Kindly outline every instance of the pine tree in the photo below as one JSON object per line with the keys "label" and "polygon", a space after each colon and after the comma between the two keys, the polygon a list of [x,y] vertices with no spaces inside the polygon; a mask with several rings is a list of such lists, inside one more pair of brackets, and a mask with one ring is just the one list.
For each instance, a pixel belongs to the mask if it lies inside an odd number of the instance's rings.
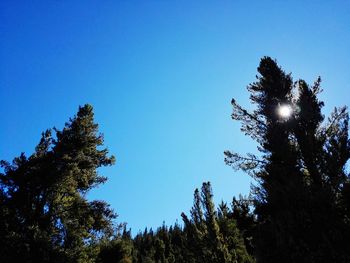
{"label": "pine tree", "polygon": [[114,262],[121,263],[129,263],[133,262],[132,257],[133,259],[133,242],[131,236],[127,235],[128,236],[122,235],[124,236],[117,236],[112,239],[113,240],[108,239],[106,240],[100,244],[100,250],[96,262],[105,263],[110,263]]}
{"label": "pine tree", "polygon": [[66,124],[63,130],[54,129],[56,136],[52,136],[51,130],[44,132],[40,141],[33,154],[28,159],[23,153],[10,164],[4,161],[0,161],[5,173],[0,173],[1,221],[0,252],[1,262],[93,262],[98,251],[97,242],[101,237],[112,233],[112,219],[116,216],[106,203],[102,201],[88,201],[85,196],[88,191],[107,180],[98,174],[97,168],[114,164],[114,156],[109,157],[107,149],[99,149],[103,144],[103,137],[98,132],[98,125],[94,123],[93,110],[89,104],[79,108],[78,114]]}
{"label": "pine tree", "polygon": [[190,252],[186,246],[186,238],[183,230],[180,225],[176,222],[174,225],[169,227],[169,234],[171,242],[171,256],[170,254],[171,260],[168,261],[170,262],[174,262],[178,263],[187,262],[193,262],[193,260],[190,256]]}
{"label": "pine tree", "polygon": [[[261,153],[261,159],[251,153],[246,156],[226,151],[226,163],[248,172],[256,180],[257,184],[253,189],[255,210],[257,217],[258,225],[255,232],[255,245],[258,262],[350,262],[350,249],[349,242],[342,242],[350,239],[349,231],[348,202],[347,188],[349,184],[349,175],[346,171],[345,166],[350,156],[350,145],[348,135],[348,115],[345,108],[335,110],[327,123],[322,122],[324,118],[320,111],[324,103],[316,99],[320,89],[320,78],[310,88],[303,79],[294,83],[290,75],[286,74],[270,57],[264,57],[261,61],[258,69],[259,75],[256,82],[247,87],[251,93],[250,100],[258,107],[255,111],[249,112],[241,107],[236,101],[232,99],[233,111],[232,118],[242,122],[242,131],[258,142],[258,148]],[[278,112],[281,107],[287,108],[293,114],[284,116]]]}
{"label": "pine tree", "polygon": [[235,219],[228,215],[233,213],[228,211],[224,212],[223,209],[218,213],[215,208],[213,201],[213,196],[211,186],[209,182],[202,184],[201,194],[197,188],[194,194],[194,204],[191,213],[191,220],[183,213],[182,216],[185,224],[184,231],[186,235],[187,247],[190,249],[194,262],[229,262],[235,262],[239,263],[248,262],[254,262],[251,256],[247,253],[242,236],[241,236],[237,227]]}

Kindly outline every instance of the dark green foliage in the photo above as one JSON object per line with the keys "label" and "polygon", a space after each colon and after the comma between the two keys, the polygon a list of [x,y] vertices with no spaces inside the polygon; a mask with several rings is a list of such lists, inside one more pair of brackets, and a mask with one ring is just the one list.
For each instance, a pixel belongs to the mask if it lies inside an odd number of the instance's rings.
{"label": "dark green foliage", "polygon": [[[254,231],[254,244],[258,262],[350,262],[350,243],[344,240],[350,240],[349,207],[349,175],[346,171],[345,166],[350,156],[350,144],[348,136],[348,114],[345,108],[335,109],[328,121],[323,123],[324,116],[320,113],[324,102],[319,101],[317,96],[320,91],[320,78],[311,87],[302,80],[293,83],[291,76],[284,73],[274,60],[266,56],[261,62],[258,68],[259,75],[256,82],[250,85],[248,89],[251,93],[251,100],[257,107],[256,111],[250,113],[242,108],[233,100],[234,111],[232,115],[233,119],[241,121],[242,125],[242,131],[258,142],[261,158],[249,153],[247,157],[226,151],[226,162],[236,168],[245,170],[256,179],[257,185],[253,190],[255,210],[258,224]],[[288,104],[293,110],[293,114],[288,118],[283,118],[277,113],[278,106]],[[247,245],[249,251],[253,248]]]}
{"label": "dark green foliage", "polygon": [[133,241],[131,237],[130,231],[126,231],[125,226],[123,233],[121,236],[119,234],[112,239],[108,239],[100,241],[100,251],[98,255],[97,262],[104,263],[112,262],[121,263],[129,263],[133,262],[133,251],[134,253]]}
{"label": "dark green foliage", "polygon": [[[234,198],[231,207],[222,202],[216,210],[213,200],[213,195],[210,183],[203,183],[201,190],[195,189],[194,202],[189,216],[182,214],[183,227],[178,224],[168,227],[164,224],[154,231],[146,229],[132,238],[125,224],[115,227],[112,222],[116,216],[104,201],[88,201],[85,195],[92,189],[107,180],[98,174],[97,168],[114,164],[114,156],[109,157],[106,149],[100,148],[103,144],[103,137],[98,132],[98,125],[94,123],[92,107],[88,105],[79,108],[77,115],[68,122],[62,130],[55,129],[44,132],[33,154],[27,158],[23,153],[11,163],[0,161],[3,171],[0,175],[0,262],[92,262],[189,263],[308,262],[350,262],[350,176],[346,166],[350,157],[350,141],[348,135],[349,116],[345,107],[335,109],[326,122],[321,112],[324,103],[317,98],[320,91],[320,78],[310,87],[303,79],[293,83],[291,75],[285,73],[270,57],[263,57],[258,68],[257,81],[248,86],[251,102],[257,106],[253,112],[249,112],[232,100],[233,110],[232,118],[241,121],[243,132],[258,142],[259,155],[249,154],[245,156],[226,151],[226,163],[249,173],[257,181],[249,198]],[[292,108],[292,115],[283,117],[277,111],[284,104]]]}
{"label": "dark green foliage", "polygon": [[240,231],[241,235],[243,236],[245,245],[247,250],[250,255],[253,255],[254,253],[253,237],[256,225],[256,220],[255,216],[251,211],[252,204],[252,200],[244,198],[240,195],[238,200],[235,198],[233,198],[232,207],[232,212],[227,214],[228,218],[233,218],[237,222],[237,226]]}
{"label": "dark green foliage", "polygon": [[186,215],[182,214],[185,224],[185,231],[191,241],[190,240],[189,244],[193,251],[197,253],[196,258],[201,259],[202,262],[229,262],[230,258],[226,244],[224,242],[223,237],[220,231],[217,218],[217,214],[213,203],[211,187],[209,183],[204,183],[202,187],[202,191],[200,196],[198,189],[195,191],[194,200],[194,205],[191,211],[192,218],[189,220]]}
{"label": "dark green foliage", "polygon": [[98,149],[103,143],[103,137],[98,132],[98,127],[93,120],[93,112],[90,104],[79,108],[77,115],[66,124],[63,130],[54,129],[57,136],[53,137],[50,129],[44,133],[34,153],[28,158],[23,154],[13,160],[12,164],[0,161],[5,173],[0,174],[0,228],[0,262],[93,262],[98,250],[97,242],[101,237],[110,235],[113,231],[111,221],[116,216],[104,201],[88,201],[84,196],[89,190],[105,181],[97,172],[97,168],[113,164],[114,157],[108,157],[107,149]]}
{"label": "dark green foliage", "polygon": [[154,232],[146,229],[143,233],[139,233],[134,239],[134,262],[180,263],[213,262],[211,263],[232,262],[254,262],[253,258],[249,255],[245,247],[244,240],[238,228],[233,210],[225,205],[225,209],[221,208],[217,213],[212,199],[213,197],[210,182],[203,184],[201,192],[196,188],[194,195],[194,204],[191,210],[191,217],[189,218],[183,213],[184,226],[183,228],[176,224],[169,228],[164,225]]}

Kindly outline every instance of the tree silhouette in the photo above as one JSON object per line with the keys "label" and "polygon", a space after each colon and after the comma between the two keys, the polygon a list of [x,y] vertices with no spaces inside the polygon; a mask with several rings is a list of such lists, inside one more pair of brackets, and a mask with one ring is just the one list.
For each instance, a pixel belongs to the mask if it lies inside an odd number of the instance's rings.
{"label": "tree silhouette", "polygon": [[195,262],[253,262],[252,258],[247,252],[243,239],[237,226],[236,220],[233,216],[233,212],[228,209],[226,205],[221,205],[219,213],[216,210],[213,201],[213,196],[211,186],[209,182],[202,184],[201,194],[197,188],[194,194],[194,204],[191,213],[191,219],[189,219],[183,212],[182,217],[185,223],[184,230],[188,244],[188,247],[191,251]]}
{"label": "tree silhouette", "polygon": [[98,132],[98,125],[93,122],[93,109],[89,104],[79,108],[77,115],[68,122],[62,130],[54,129],[56,136],[52,136],[51,129],[44,132],[34,154],[27,158],[23,153],[10,164],[4,161],[0,161],[5,173],[0,173],[0,227],[0,252],[1,262],[88,262],[93,261],[98,251],[97,242],[103,236],[111,234],[113,230],[111,220],[116,216],[104,201],[88,201],[85,196],[88,191],[107,180],[98,174],[97,168],[113,164],[114,156],[109,157],[107,149],[99,149],[103,142],[103,137]]}
{"label": "tree silhouette", "polygon": [[[350,156],[350,144],[348,136],[348,114],[345,108],[335,109],[328,121],[324,123],[321,111],[323,104],[317,97],[320,92],[320,77],[311,87],[302,80],[293,82],[291,75],[286,73],[270,57],[263,57],[258,68],[257,81],[248,86],[251,101],[258,107],[253,112],[249,112],[241,107],[236,101],[232,99],[233,111],[232,118],[242,123],[241,130],[257,142],[260,156],[249,154],[245,156],[227,151],[225,161],[234,168],[246,171],[255,179],[256,184],[253,189],[255,212],[258,223],[255,233],[255,248],[258,262],[350,262],[350,243],[343,240],[350,240],[349,201],[348,195],[349,183],[349,175],[346,171],[346,164]],[[278,109],[282,106],[291,107],[291,116],[282,116]]]}
{"label": "tree silhouette", "polygon": [[258,153],[243,155],[229,151],[225,151],[225,162],[236,169],[241,169],[253,177],[255,183],[248,198],[234,198],[231,207],[223,201],[216,210],[213,200],[213,192],[209,182],[203,183],[202,188],[194,190],[194,203],[189,216],[182,213],[183,227],[178,224],[168,227],[164,224],[155,230],[147,229],[133,237],[125,225],[114,226],[113,219],[117,216],[104,201],[88,201],[85,194],[107,180],[98,173],[98,167],[113,165],[114,159],[103,146],[103,136],[98,133],[98,126],[94,121],[92,108],[89,104],[79,108],[77,115],[70,119],[61,130],[55,128],[44,132],[33,154],[28,157],[23,153],[11,163],[0,161],[3,171],[0,175],[0,262],[121,262],[192,263],[304,262],[350,262],[350,174],[346,167],[350,157],[349,118],[346,107],[336,108],[326,121],[321,111],[324,103],[317,98],[321,90],[319,77],[312,86],[301,80],[295,81],[278,66],[277,62],[268,57],[263,57],[258,68],[257,81],[249,85],[250,98],[256,109],[250,113],[232,99],[233,111],[232,118],[241,122],[241,130],[258,143]]}

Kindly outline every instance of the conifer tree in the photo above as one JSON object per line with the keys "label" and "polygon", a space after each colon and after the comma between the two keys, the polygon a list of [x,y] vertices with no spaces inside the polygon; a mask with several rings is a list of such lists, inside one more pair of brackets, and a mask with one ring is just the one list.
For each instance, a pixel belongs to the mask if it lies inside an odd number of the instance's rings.
{"label": "conifer tree", "polygon": [[52,136],[52,130],[44,132],[40,141],[33,154],[28,158],[23,154],[13,160],[12,164],[5,161],[0,161],[5,173],[0,173],[0,205],[1,209],[0,224],[0,252],[1,262],[93,262],[98,252],[97,242],[101,237],[112,234],[112,219],[116,216],[104,201],[88,201],[85,194],[94,187],[104,182],[106,179],[98,174],[97,168],[114,164],[114,156],[109,157],[107,149],[99,149],[103,144],[103,137],[98,132],[98,125],[94,123],[93,110],[89,104],[79,108],[77,115],[68,122],[62,130],[54,129],[56,136]]}
{"label": "conifer tree", "polygon": [[254,255],[254,249],[253,238],[256,225],[256,217],[252,211],[251,212],[252,206],[252,201],[249,196],[249,198],[245,198],[242,196],[240,194],[238,200],[234,197],[232,202],[231,209],[232,212],[227,213],[227,217],[232,218],[236,221],[238,229],[239,229],[240,233],[244,239],[244,243],[246,248],[249,255]]}
{"label": "conifer tree", "polygon": [[219,214],[216,210],[213,201],[213,196],[211,186],[209,182],[202,184],[201,194],[197,188],[194,194],[194,205],[191,211],[191,220],[183,213],[182,216],[185,224],[184,229],[186,236],[187,245],[192,253],[194,260],[193,262],[229,262],[235,262],[239,263],[248,262],[254,262],[251,256],[247,253],[242,236],[241,236],[235,220],[232,216],[232,211],[222,209]]}
{"label": "conifer tree", "polygon": [[[329,119],[328,123],[323,122],[324,116],[320,113],[323,103],[316,98],[320,90],[320,78],[310,87],[302,80],[293,83],[291,75],[286,73],[270,57],[265,57],[261,60],[258,71],[257,81],[247,87],[251,94],[250,99],[257,107],[255,111],[249,112],[241,107],[236,101],[232,99],[233,111],[232,118],[242,122],[242,131],[258,142],[258,148],[261,153],[260,158],[252,154],[245,156],[226,151],[226,163],[234,167],[248,172],[255,179],[257,184],[253,190],[255,210],[258,223],[255,233],[255,245],[258,262],[350,262],[350,243],[343,240],[350,240],[350,227],[348,214],[349,201],[347,193],[349,182],[349,176],[345,166],[350,156],[350,145],[348,135],[348,116],[346,108],[336,109]],[[287,110],[289,114],[284,114],[281,109]]]}

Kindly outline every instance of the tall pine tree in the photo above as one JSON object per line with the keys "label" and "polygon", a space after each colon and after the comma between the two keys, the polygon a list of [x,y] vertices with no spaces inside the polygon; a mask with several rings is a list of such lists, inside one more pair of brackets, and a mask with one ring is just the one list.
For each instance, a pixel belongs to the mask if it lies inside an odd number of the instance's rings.
{"label": "tall pine tree", "polygon": [[241,121],[242,126],[241,130],[258,142],[258,148],[261,153],[261,158],[250,153],[246,156],[226,151],[226,163],[234,167],[248,172],[256,181],[256,185],[253,189],[255,212],[258,222],[254,240],[258,262],[350,262],[350,243],[344,240],[350,240],[349,207],[348,191],[349,187],[349,175],[345,168],[350,156],[350,144],[348,136],[348,114],[345,108],[336,109],[326,123],[321,112],[323,104],[317,97],[320,91],[320,78],[311,87],[302,80],[293,83],[291,75],[287,74],[270,57],[265,57],[261,60],[258,71],[257,81],[248,86],[251,101],[257,106],[255,111],[249,112],[240,106],[236,101],[232,100],[233,110],[232,119]]}
{"label": "tall pine tree", "polygon": [[187,245],[191,252],[195,262],[209,262],[213,263],[228,262],[243,263],[254,262],[253,258],[248,253],[245,246],[243,238],[240,233],[235,220],[232,216],[232,211],[221,209],[219,214],[216,210],[213,201],[213,196],[211,186],[209,182],[206,183],[203,183],[201,191],[200,193],[198,189],[195,190],[194,197],[194,204],[191,210],[191,216],[190,220],[183,212],[182,217],[185,223],[184,230],[186,237]]}
{"label": "tall pine tree", "polygon": [[94,123],[93,110],[89,104],[79,108],[77,115],[68,122],[62,130],[54,129],[56,136],[52,136],[52,130],[44,132],[34,154],[27,158],[23,153],[11,163],[0,161],[5,173],[0,173],[0,229],[0,252],[1,262],[93,262],[98,252],[98,242],[101,237],[112,234],[112,219],[116,216],[106,203],[102,201],[88,201],[85,196],[88,191],[107,180],[98,174],[97,168],[114,164],[114,156],[108,156],[108,149],[100,148],[103,144],[103,136],[98,133],[98,125]]}

